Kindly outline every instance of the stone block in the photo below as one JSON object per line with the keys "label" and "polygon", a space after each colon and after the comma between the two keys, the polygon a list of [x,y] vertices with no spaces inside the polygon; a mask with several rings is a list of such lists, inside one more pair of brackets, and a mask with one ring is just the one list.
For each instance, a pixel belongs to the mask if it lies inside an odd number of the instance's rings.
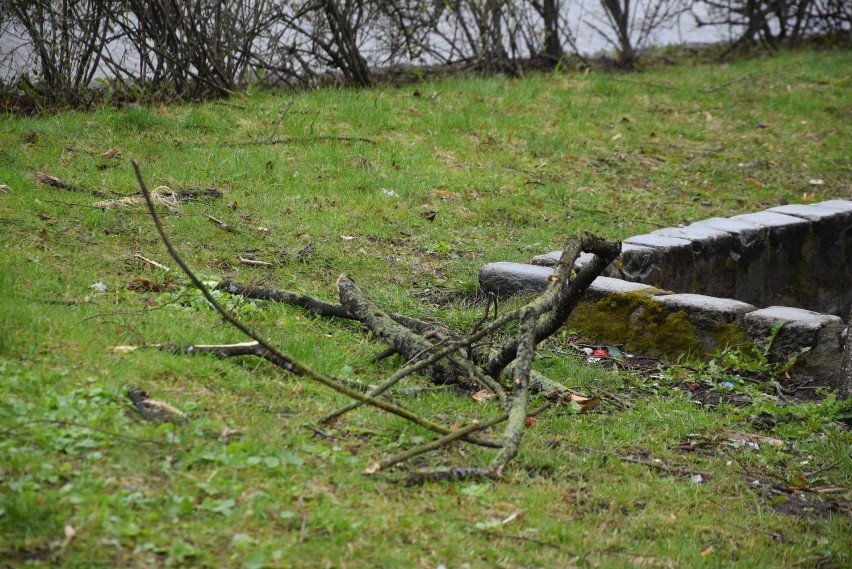
{"label": "stone block", "polygon": [[762,294],[764,289],[763,280],[763,266],[767,243],[767,229],[761,226],[741,220],[730,218],[712,218],[694,223],[689,227],[705,227],[722,231],[732,235],[733,239],[728,257],[735,271],[734,291],[732,296],[742,301],[760,305],[763,301]]}
{"label": "stone block", "polygon": [[707,226],[691,225],[692,226],[669,228],[653,231],[652,234],[683,239],[691,243],[696,274],[700,277],[696,279],[694,289],[678,291],[715,296],[734,296],[737,274],[736,265],[729,259],[735,238],[731,233]]}
{"label": "stone block", "polygon": [[839,317],[802,309],[783,306],[772,306],[767,308],[747,313],[744,318],[744,328],[759,346],[765,347],[772,330],[778,322],[783,321],[783,325],[772,343],[769,353],[770,361],[782,363],[799,354],[802,348],[810,349],[799,358],[792,371],[797,384],[804,378],[813,378],[817,383],[837,389],[838,385],[842,345],[841,337],[845,326]]}
{"label": "stone block", "polygon": [[563,251],[552,251],[547,253],[535,256],[531,259],[530,264],[539,266],[552,267],[556,265],[561,257]]}
{"label": "stone block", "polygon": [[693,294],[674,294],[654,297],[654,301],[671,310],[683,310],[688,312],[692,320],[704,327],[710,327],[722,324],[737,324],[741,322],[745,314],[757,310],[753,305],[732,299]]}
{"label": "stone block", "polygon": [[[623,242],[621,271],[625,279],[677,291],[695,290],[697,279],[691,244],[689,240],[652,234],[633,236]],[[640,249],[626,246],[638,246]]]}
{"label": "stone block", "polygon": [[640,293],[650,296],[663,295],[667,294],[666,292],[646,284],[630,282],[621,279],[602,276],[598,276],[592,283],[585,292],[585,298],[593,300],[599,299],[605,296],[615,294]]}
{"label": "stone block", "polygon": [[725,348],[733,344],[746,342],[747,335],[742,332],[742,323],[744,315],[757,309],[752,305],[731,299],[694,294],[674,294],[665,296],[656,296],[653,300],[671,312],[684,311],[693,325],[694,333],[705,353],[711,353]]}
{"label": "stone block", "polygon": [[799,290],[808,270],[807,261],[807,237],[811,230],[811,224],[808,220],[778,213],[764,211],[756,213],[735,216],[731,218],[751,223],[766,228],[767,247],[762,266],[762,290],[759,304],[763,306],[774,304],[798,304]]}
{"label": "stone block", "polygon": [[480,269],[479,276],[480,289],[485,292],[493,292],[499,297],[505,298],[524,293],[539,293],[545,289],[554,271],[550,268],[526,264],[506,262],[497,262],[486,265]]}
{"label": "stone block", "polygon": [[807,278],[807,286],[800,286],[796,296],[796,305],[802,307],[820,312],[847,317],[852,303],[852,267],[850,256],[852,252],[852,209],[845,210],[827,206],[807,205],[786,205],[773,208],[768,211],[805,219],[811,222],[811,232],[805,245],[803,263]]}
{"label": "stone block", "polygon": [[[539,255],[530,260],[530,264],[539,266],[550,267],[555,267],[562,255],[562,251],[553,251],[542,255]],[[591,253],[581,252],[577,259],[574,266],[577,271],[588,263],[595,256]],[[618,278],[619,274],[612,264],[602,272],[603,275]]]}

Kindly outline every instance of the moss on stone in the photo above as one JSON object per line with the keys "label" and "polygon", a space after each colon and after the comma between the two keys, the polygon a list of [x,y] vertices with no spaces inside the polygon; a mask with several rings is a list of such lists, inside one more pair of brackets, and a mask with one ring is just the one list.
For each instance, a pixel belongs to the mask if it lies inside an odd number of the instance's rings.
{"label": "moss on stone", "polygon": [[706,347],[711,351],[718,349],[723,349],[729,347],[740,347],[748,345],[753,342],[738,325],[731,323],[728,324],[720,324],[715,326],[711,329],[710,336],[714,345]]}
{"label": "moss on stone", "polygon": [[626,350],[656,356],[677,356],[688,352],[703,353],[701,342],[686,312],[680,311],[671,313],[653,300],[651,296],[638,292],[607,295],[596,301],[582,302],[574,311],[568,321],[568,325],[596,342],[612,342],[622,344]]}

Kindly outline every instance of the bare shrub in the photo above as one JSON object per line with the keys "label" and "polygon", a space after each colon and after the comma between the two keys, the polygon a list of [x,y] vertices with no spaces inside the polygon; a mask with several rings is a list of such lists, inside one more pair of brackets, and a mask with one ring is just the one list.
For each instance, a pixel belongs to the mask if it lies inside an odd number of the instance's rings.
{"label": "bare shrub", "polygon": [[601,35],[616,51],[618,65],[626,69],[633,69],[638,60],[640,51],[651,43],[654,33],[673,24],[689,7],[690,0],[639,0],[635,2],[628,0],[600,0],[604,12],[605,20],[601,22],[586,21],[589,25]]}
{"label": "bare shrub", "polygon": [[[231,93],[244,84],[255,56],[254,47],[258,40],[272,23],[272,3],[267,0],[127,0],[122,3],[111,3],[110,20],[123,31],[125,45],[124,58],[108,57],[108,63],[115,77],[127,77],[148,89],[161,93],[172,93],[179,97],[190,98]],[[127,64],[128,51],[136,68]]]}
{"label": "bare shrub", "polygon": [[770,1],[754,0],[699,0],[702,4],[709,8],[709,18],[696,17],[697,25],[727,25],[738,34],[731,47],[760,45],[776,50],[783,45],[795,46],[807,38],[819,35],[848,35],[852,29],[852,8],[849,3],[842,0],[774,0]]}
{"label": "bare shrub", "polygon": [[[24,32],[27,48],[31,50],[33,60],[32,64],[27,63],[16,79],[17,87],[32,97],[36,105],[53,108],[88,104],[87,91],[96,74],[104,46],[108,40],[109,22],[106,18],[102,3],[98,0],[9,0],[3,3],[4,23],[5,28],[17,28]],[[33,75],[29,75],[27,68],[31,68]]]}

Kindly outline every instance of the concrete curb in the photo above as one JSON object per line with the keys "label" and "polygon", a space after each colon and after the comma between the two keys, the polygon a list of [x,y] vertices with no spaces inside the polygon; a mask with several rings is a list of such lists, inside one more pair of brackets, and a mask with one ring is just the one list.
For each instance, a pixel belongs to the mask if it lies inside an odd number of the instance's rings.
{"label": "concrete curb", "polygon": [[[756,213],[700,221],[685,227],[668,228],[625,239],[621,256],[595,281],[567,323],[594,341],[622,344],[627,351],[656,356],[679,356],[687,350],[706,355],[733,345],[764,347],[775,325],[783,323],[768,352],[769,361],[784,362],[796,357],[795,372],[798,381],[806,378],[831,387],[838,387],[844,321],[852,305],[852,200],[833,200],[811,205],[787,205]],[[496,262],[480,269],[480,289],[506,297],[521,293],[538,293],[546,287],[561,250],[534,257],[529,264]],[[592,257],[584,253],[575,264],[580,267]]]}

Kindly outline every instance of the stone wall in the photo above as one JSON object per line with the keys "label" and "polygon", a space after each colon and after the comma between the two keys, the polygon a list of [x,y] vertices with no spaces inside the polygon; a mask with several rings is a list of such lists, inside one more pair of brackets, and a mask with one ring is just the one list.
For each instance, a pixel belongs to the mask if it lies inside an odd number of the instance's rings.
{"label": "stone wall", "polygon": [[[624,345],[625,350],[653,356],[677,356],[687,352],[707,354],[736,345],[764,346],[774,326],[784,322],[770,349],[770,359],[779,363],[799,354],[795,370],[797,375],[831,387],[838,378],[846,318],[852,301],[852,200],[831,200],[812,205],[786,205],[757,213],[699,221],[688,226],[663,229],[624,240],[622,254],[591,287],[569,320],[569,325],[595,341]],[[480,288],[503,297],[544,290],[561,250],[535,257],[530,264],[492,263],[480,269]],[[577,260],[578,267],[590,259],[586,253]]]}

